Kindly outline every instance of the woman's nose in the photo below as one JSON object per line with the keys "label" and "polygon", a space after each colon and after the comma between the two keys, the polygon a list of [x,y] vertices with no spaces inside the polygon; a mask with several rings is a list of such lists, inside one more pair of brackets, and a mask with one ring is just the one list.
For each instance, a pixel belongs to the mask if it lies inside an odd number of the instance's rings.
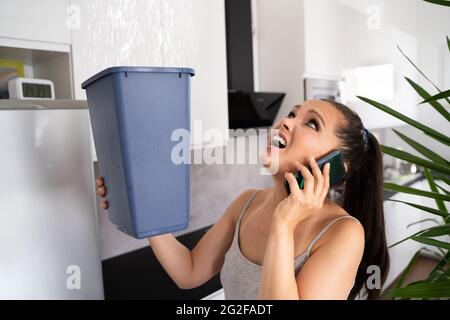
{"label": "woman's nose", "polygon": [[291,123],[291,119],[286,118],[284,119],[283,119],[281,123],[281,127],[285,128],[286,130],[290,132],[293,126],[292,121]]}

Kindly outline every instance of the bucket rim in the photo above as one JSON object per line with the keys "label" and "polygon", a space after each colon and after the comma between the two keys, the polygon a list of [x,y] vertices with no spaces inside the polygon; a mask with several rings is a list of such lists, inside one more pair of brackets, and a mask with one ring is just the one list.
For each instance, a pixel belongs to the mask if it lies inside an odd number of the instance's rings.
{"label": "bucket rim", "polygon": [[130,72],[153,73],[185,73],[194,76],[195,72],[193,68],[181,67],[146,67],[138,66],[140,67],[122,66],[118,66],[114,67],[109,67],[99,72],[86,80],[81,84],[81,88],[84,89],[94,82],[107,75],[115,73],[124,72]]}

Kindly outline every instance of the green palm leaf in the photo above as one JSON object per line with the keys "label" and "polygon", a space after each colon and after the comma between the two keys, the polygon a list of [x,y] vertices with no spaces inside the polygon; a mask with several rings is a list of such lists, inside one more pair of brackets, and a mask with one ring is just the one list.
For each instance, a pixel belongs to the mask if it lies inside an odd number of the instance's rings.
{"label": "green palm leaf", "polygon": [[429,133],[425,132],[424,131],[425,135],[426,135],[430,137],[443,144],[448,146],[448,144],[447,140],[442,139],[442,138],[431,135]]}
{"label": "green palm leaf", "polygon": [[436,95],[432,96],[429,98],[420,103],[420,104],[436,102],[436,101],[448,98],[449,96],[450,98],[450,90],[448,90],[443,92],[442,92]]}
{"label": "green palm leaf", "polygon": [[439,276],[438,280],[450,280],[450,267],[449,269],[442,273],[440,277]]}
{"label": "green palm leaf", "polygon": [[429,159],[437,163],[441,164],[445,166],[449,166],[450,162],[447,161],[438,154],[427,148],[421,144],[408,137],[400,132],[394,129],[392,129],[398,136],[413,148],[420,153]]}
{"label": "green palm leaf", "polygon": [[418,258],[419,257],[422,250],[422,248],[416,252],[403,272],[400,277],[396,286],[396,288],[401,288],[403,285],[404,281],[406,277],[410,272],[413,267],[416,263]]}
{"label": "green palm leaf", "polygon": [[443,248],[449,250],[450,250],[450,243],[445,242],[438,240],[432,239],[425,237],[419,236],[415,236],[411,238],[413,240],[420,243],[434,246],[439,248]]}
{"label": "green palm leaf", "polygon": [[[439,216],[444,219],[444,224],[424,229],[390,246],[391,248],[409,239],[413,240],[424,245],[430,245],[434,248],[423,247],[415,253],[400,277],[396,288],[387,292],[387,296],[405,299],[417,298],[426,299],[450,298],[450,269],[446,267],[450,262],[450,243],[445,241],[437,240],[436,237],[450,235],[450,215],[445,204],[450,200],[450,194],[447,188],[441,186],[435,181],[440,180],[450,187],[450,162],[445,158],[424,145],[393,129],[398,136],[417,152],[419,156],[383,145],[381,146],[383,153],[419,166],[424,168],[424,173],[429,185],[429,191],[421,190],[406,186],[385,182],[383,189],[430,198],[436,200],[437,208],[428,207],[404,201],[388,199],[387,201],[399,202],[420,210]],[[405,77],[410,86],[414,89],[423,100],[420,104],[429,104],[450,123],[450,113],[443,104],[443,100],[450,104],[450,90],[441,91],[435,83],[422,72],[414,62],[397,46],[399,51],[407,60],[438,92],[430,93],[409,78]],[[370,99],[358,96],[359,99],[421,131],[426,135],[446,146],[450,146],[450,137],[439,130],[434,129],[404,115],[390,107]],[[440,260],[427,278],[404,286],[405,279],[418,260],[422,250],[430,251],[436,254]],[[427,2],[443,6],[450,7],[450,0],[423,0]],[[450,37],[446,36],[447,47],[450,53]],[[430,218],[421,221],[435,220]]]}
{"label": "green palm leaf", "polygon": [[447,263],[450,263],[450,250],[436,265],[434,269],[432,270],[427,278],[427,281],[433,281],[440,277],[441,272],[442,274],[443,269]]}
{"label": "green palm leaf", "polygon": [[432,283],[422,282],[407,286],[403,288],[397,288],[390,290],[385,294],[390,297],[409,298],[435,298],[450,297],[450,280],[445,279],[440,281]]}
{"label": "green palm leaf", "polygon": [[443,181],[448,185],[450,186],[450,179],[447,177],[441,174],[436,173],[436,175],[439,179]]}
{"label": "green palm leaf", "polygon": [[408,202],[397,200],[389,199],[385,201],[388,201],[402,203],[416,208],[430,213],[436,215],[446,218],[448,215],[447,213],[440,211],[436,209],[420,205]]}
{"label": "green palm leaf", "polygon": [[394,247],[398,245],[400,245],[399,244],[418,236],[422,236],[423,233],[428,232],[430,231],[433,235],[433,231],[434,233],[438,233],[440,232],[439,230],[441,229],[434,230],[435,228],[439,228],[443,226],[438,226],[436,227],[432,227],[422,230],[419,231],[397,242],[387,247],[390,248]]}
{"label": "green palm leaf", "polygon": [[423,1],[439,5],[450,7],[450,1],[446,0],[425,0]]}
{"label": "green palm leaf", "polygon": [[[439,92],[441,92],[441,91],[434,82],[425,75],[411,59],[404,53],[398,45],[397,46],[397,47],[400,52],[410,63],[428,82],[432,84],[435,89]],[[449,104],[450,102],[448,99],[447,99],[446,99]]]}
{"label": "green palm leaf", "polygon": [[433,227],[424,232],[419,235],[422,237],[436,237],[450,234],[450,224],[446,224],[444,225]]}
{"label": "green palm leaf", "polygon": [[388,246],[388,250],[389,249],[398,245],[406,241],[411,239],[416,236],[417,236],[423,232],[423,230],[420,230],[422,231],[416,232],[416,233],[401,240],[393,244]]}
{"label": "green palm leaf", "polygon": [[358,96],[359,99],[370,104],[371,105],[393,116],[400,120],[404,121],[406,123],[411,125],[435,138],[439,141],[449,146],[450,146],[450,138],[442,134],[431,128],[424,125],[419,122],[408,117],[400,113],[385,105],[364,97]]}
{"label": "green palm leaf", "polygon": [[[431,191],[435,193],[439,193],[433,178],[429,170],[425,168],[424,171],[424,173],[428,181],[430,188]],[[448,213],[448,212],[445,205],[443,201],[439,199],[435,199],[438,209],[441,211]]]}
{"label": "green palm leaf", "polygon": [[435,184],[436,186],[446,194],[449,195],[450,193],[449,191],[437,184]]}
{"label": "green palm leaf", "polygon": [[438,102],[434,100],[427,101],[432,98],[434,97],[429,94],[429,93],[416,83],[407,77],[404,77],[407,81],[418,94],[438,112],[442,115],[449,121],[450,121],[450,113]]}
{"label": "green palm leaf", "polygon": [[381,148],[384,153],[403,160],[416,164],[425,168],[428,168],[433,170],[439,172],[446,174],[450,174],[450,166],[428,161],[424,159],[411,154],[405,151],[396,149],[388,146],[382,145]]}
{"label": "green palm leaf", "polygon": [[384,188],[388,190],[415,195],[426,197],[434,199],[438,199],[446,201],[450,201],[450,196],[438,193],[431,192],[417,189],[405,186],[392,183],[389,183],[385,182],[384,184]]}

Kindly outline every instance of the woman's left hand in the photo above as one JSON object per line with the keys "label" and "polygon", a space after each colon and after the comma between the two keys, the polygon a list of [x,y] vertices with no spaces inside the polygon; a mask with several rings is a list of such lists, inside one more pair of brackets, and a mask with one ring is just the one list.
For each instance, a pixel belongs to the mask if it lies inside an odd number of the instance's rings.
{"label": "woman's left hand", "polygon": [[322,207],[329,190],[329,181],[330,163],[325,164],[323,174],[313,156],[309,161],[313,173],[312,175],[308,168],[297,161],[295,164],[296,168],[300,171],[305,180],[303,190],[300,189],[294,175],[289,172],[285,173],[285,177],[289,183],[291,194],[279,203],[274,212],[274,222],[279,223],[293,231],[299,222],[307,218],[316,211]]}

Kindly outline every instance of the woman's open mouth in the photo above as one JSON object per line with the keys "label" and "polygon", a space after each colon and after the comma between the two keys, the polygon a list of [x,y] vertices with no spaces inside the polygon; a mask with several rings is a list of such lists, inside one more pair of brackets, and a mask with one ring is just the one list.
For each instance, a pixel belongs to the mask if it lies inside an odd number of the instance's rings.
{"label": "woman's open mouth", "polygon": [[271,136],[271,138],[269,144],[274,147],[281,149],[283,149],[287,147],[287,143],[286,139],[280,136],[280,134],[276,133]]}

